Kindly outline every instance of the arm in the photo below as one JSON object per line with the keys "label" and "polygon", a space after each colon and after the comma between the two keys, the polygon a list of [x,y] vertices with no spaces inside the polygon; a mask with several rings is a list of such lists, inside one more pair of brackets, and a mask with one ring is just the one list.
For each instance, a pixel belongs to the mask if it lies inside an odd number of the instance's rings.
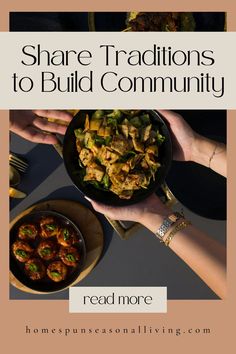
{"label": "arm", "polygon": [[[226,251],[225,247],[204,233],[193,226],[189,225],[184,229],[176,233],[168,246],[197,274],[220,298],[225,298],[226,294]],[[164,218],[163,215],[170,215],[172,211],[161,208],[162,211],[160,213],[160,205],[156,213],[148,211],[145,213],[141,219],[141,223],[153,232],[155,233],[162,223]],[[165,240],[167,236],[173,228],[164,236]]]}
{"label": "arm", "polygon": [[159,111],[165,119],[169,124],[172,133],[172,137],[174,148],[174,159],[180,161],[192,161],[203,165],[210,168],[221,175],[226,176],[226,149],[225,145],[206,138],[196,133],[192,129],[182,117],[178,114],[174,112],[166,110],[161,110]]}
{"label": "arm", "polygon": [[195,144],[194,142],[192,153],[192,161],[203,165],[210,168],[216,172],[226,177],[227,173],[227,169],[226,162],[227,161],[226,154],[226,146],[221,143],[217,143],[214,141],[206,138],[196,134]]}
{"label": "arm", "polygon": [[[170,243],[169,247],[196,272],[217,295],[223,298],[226,294],[226,276],[225,253],[225,248],[216,241],[212,239],[201,231],[192,226],[189,226],[181,231],[177,232]],[[155,233],[168,215],[172,214],[171,209],[164,205],[157,196],[154,194],[144,201],[128,207],[113,207],[104,205],[90,200],[95,210],[96,210],[113,219],[125,220],[129,220],[141,223],[151,231]]]}

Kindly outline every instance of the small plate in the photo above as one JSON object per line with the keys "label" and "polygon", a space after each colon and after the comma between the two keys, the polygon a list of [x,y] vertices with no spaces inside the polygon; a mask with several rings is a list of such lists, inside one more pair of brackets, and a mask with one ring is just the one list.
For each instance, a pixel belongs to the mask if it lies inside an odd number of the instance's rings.
{"label": "small plate", "polygon": [[[43,293],[54,292],[62,290],[66,288],[76,281],[83,267],[86,256],[86,249],[84,239],[80,231],[76,225],[67,217],[57,212],[53,211],[36,211],[23,216],[17,221],[12,227],[10,231],[10,269],[15,278],[19,280],[22,284],[31,289]],[[81,259],[77,267],[73,268],[68,266],[68,274],[65,280],[57,283],[52,281],[46,275],[42,280],[34,281],[27,277],[24,270],[24,263],[19,262],[14,256],[12,250],[12,245],[18,238],[18,230],[21,225],[25,223],[38,223],[42,217],[51,217],[55,218],[58,223],[62,226],[67,226],[71,227],[74,231],[78,238],[78,242],[76,244],[76,248],[78,249]],[[29,241],[29,244],[34,248],[36,248],[41,239],[38,236],[35,241]],[[50,262],[44,261],[45,267]]]}

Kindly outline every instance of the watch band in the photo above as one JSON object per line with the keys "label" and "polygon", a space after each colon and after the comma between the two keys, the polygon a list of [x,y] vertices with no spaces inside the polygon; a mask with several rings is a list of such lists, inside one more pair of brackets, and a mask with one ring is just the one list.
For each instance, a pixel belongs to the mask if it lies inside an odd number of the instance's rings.
{"label": "watch band", "polygon": [[180,219],[184,217],[183,216],[182,214],[178,212],[174,212],[166,218],[164,220],[162,224],[158,229],[155,234],[162,242],[163,240],[163,238],[171,226],[175,223]]}

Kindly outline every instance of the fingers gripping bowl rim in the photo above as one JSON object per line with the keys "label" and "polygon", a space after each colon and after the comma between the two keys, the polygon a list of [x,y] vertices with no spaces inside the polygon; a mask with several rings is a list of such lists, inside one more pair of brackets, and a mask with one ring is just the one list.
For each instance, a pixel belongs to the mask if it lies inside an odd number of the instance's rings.
{"label": "fingers gripping bowl rim", "polygon": [[82,183],[80,176],[80,172],[82,168],[79,164],[78,159],[78,152],[76,148],[76,141],[74,131],[79,128],[84,128],[85,119],[87,113],[90,117],[96,110],[82,110],[77,113],[68,126],[64,139],[63,148],[63,157],[66,170],[71,179],[74,184],[83,195],[89,198],[107,205],[118,206],[125,206],[134,204],[145,199],[159,188],[164,181],[169,171],[172,159],[172,144],[170,134],[167,125],[159,113],[153,110],[142,110],[143,113],[148,113],[152,123],[158,124],[160,132],[165,138],[164,142],[160,147],[159,160],[161,165],[155,174],[155,180],[152,179],[147,189],[136,190],[130,199],[120,199],[117,195],[110,191],[102,191],[91,185]]}

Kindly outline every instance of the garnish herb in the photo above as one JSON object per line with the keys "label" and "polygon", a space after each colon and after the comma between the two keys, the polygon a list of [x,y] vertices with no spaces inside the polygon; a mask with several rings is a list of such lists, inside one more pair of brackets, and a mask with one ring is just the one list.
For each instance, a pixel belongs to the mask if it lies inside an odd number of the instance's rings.
{"label": "garnish herb", "polygon": [[64,229],[63,232],[63,237],[65,241],[68,241],[70,237],[69,231],[66,229]]}
{"label": "garnish herb", "polygon": [[33,232],[31,231],[33,230],[28,227],[26,227],[22,230],[20,231],[25,235],[30,235],[28,236],[32,235]]}
{"label": "garnish herb", "polygon": [[53,276],[51,277],[59,277],[62,275],[58,272],[56,271],[52,271],[49,273]]}
{"label": "garnish herb", "polygon": [[38,266],[36,264],[32,263],[29,265],[29,270],[33,272],[38,272],[39,270]]}
{"label": "garnish herb", "polygon": [[54,224],[47,224],[46,227],[46,229],[50,231],[54,231],[56,229],[56,225]]}
{"label": "garnish herb", "polygon": [[68,254],[67,253],[66,258],[69,262],[75,262],[76,261],[75,257],[71,254]]}
{"label": "garnish herb", "polygon": [[17,250],[16,251],[16,255],[20,256],[22,258],[27,258],[28,255],[26,251],[19,249]]}
{"label": "garnish herb", "polygon": [[46,256],[51,254],[52,252],[51,248],[47,247],[46,247],[44,248],[40,251],[40,252],[42,256]]}

